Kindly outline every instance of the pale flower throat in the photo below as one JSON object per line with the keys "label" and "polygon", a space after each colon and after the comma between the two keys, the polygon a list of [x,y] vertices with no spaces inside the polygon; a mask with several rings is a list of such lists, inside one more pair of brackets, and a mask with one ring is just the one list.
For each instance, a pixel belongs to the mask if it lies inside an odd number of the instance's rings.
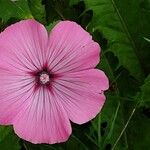
{"label": "pale flower throat", "polygon": [[40,83],[44,85],[49,83],[50,81],[50,77],[48,73],[44,72],[43,71],[40,75],[39,80],[40,78]]}

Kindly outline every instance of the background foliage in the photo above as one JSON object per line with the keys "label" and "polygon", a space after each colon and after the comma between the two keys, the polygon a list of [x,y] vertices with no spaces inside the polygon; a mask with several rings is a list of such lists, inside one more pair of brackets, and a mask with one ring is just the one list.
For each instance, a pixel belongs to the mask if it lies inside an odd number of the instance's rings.
{"label": "background foliage", "polygon": [[102,49],[101,62],[97,67],[105,71],[110,80],[110,89],[106,92],[107,100],[101,113],[94,119],[86,124],[80,126],[73,123],[73,133],[69,140],[65,143],[52,145],[35,145],[20,139],[14,134],[12,127],[6,127],[0,126],[0,149],[3,150],[112,150],[146,150],[150,149],[150,70],[150,4],[150,0],[0,0],[0,31],[4,30],[9,25],[23,19],[34,18],[45,25],[49,31],[58,20],[72,20],[77,22],[85,29],[92,34],[94,39],[100,44]]}

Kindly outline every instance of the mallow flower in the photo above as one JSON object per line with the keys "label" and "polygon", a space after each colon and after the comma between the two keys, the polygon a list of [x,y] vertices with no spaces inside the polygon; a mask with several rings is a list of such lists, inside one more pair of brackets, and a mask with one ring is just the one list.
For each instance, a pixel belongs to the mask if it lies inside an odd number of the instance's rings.
{"label": "mallow flower", "polygon": [[94,118],[100,111],[105,101],[104,91],[108,89],[109,86],[108,79],[103,71],[96,69],[94,69],[99,62],[100,48],[99,44],[93,41],[91,35],[82,28],[81,26],[74,22],[70,21],[60,21],[52,30],[48,35],[47,31],[44,26],[33,19],[24,20],[7,27],[4,31],[0,33],[0,125],[12,125],[16,134],[21,138],[36,144],[37,143],[47,143],[52,144],[66,141],[72,133],[71,122],[78,124],[82,124],[87,122]]}

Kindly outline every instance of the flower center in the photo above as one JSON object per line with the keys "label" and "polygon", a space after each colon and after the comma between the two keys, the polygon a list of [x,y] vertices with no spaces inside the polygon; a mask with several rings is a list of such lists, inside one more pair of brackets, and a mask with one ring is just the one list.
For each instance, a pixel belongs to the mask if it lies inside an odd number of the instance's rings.
{"label": "flower center", "polygon": [[48,73],[44,72],[43,71],[40,75],[39,80],[40,78],[40,83],[44,85],[49,83],[50,81],[50,77]]}

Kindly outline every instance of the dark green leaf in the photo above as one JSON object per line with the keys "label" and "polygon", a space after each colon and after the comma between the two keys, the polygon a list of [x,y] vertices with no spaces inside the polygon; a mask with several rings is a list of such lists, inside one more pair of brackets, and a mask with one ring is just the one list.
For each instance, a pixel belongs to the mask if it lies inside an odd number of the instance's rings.
{"label": "dark green leaf", "polygon": [[[106,0],[96,1],[86,0],[86,5],[88,10],[92,10],[93,12],[93,18],[91,22],[88,27],[91,31],[100,30],[98,31],[102,32],[105,37],[109,42],[110,50],[118,57],[119,61],[119,65],[123,65],[126,69],[130,71],[130,74],[140,80],[143,78],[143,73],[141,67],[139,56],[137,54],[136,44],[133,39],[131,35],[132,34],[128,28],[123,16],[120,12],[120,8],[117,4],[116,6],[116,1],[112,0]],[[126,4],[123,0],[121,3],[122,5]],[[137,24],[135,21],[135,25]],[[130,11],[132,11],[131,8]],[[135,11],[135,10],[136,9],[132,10]]]}
{"label": "dark green leaf", "polygon": [[3,22],[6,22],[12,18],[13,18],[12,22],[15,18],[15,20],[19,20],[24,19],[32,18],[32,16],[28,7],[28,4],[26,0],[13,1],[9,0],[0,0],[0,18],[2,18]]}
{"label": "dark green leaf", "polygon": [[147,150],[149,149],[150,137],[149,127],[150,123],[150,115],[149,118],[145,115],[143,113],[143,108],[138,108],[135,113],[130,122],[127,129],[128,143],[131,150]]}
{"label": "dark green leaf", "polygon": [[59,21],[57,21],[52,23],[51,23],[47,26],[46,27],[46,28],[49,33],[58,22],[59,24]]}
{"label": "dark green leaf", "polygon": [[141,97],[142,101],[146,102],[144,101],[150,101],[150,75],[145,79],[144,83],[141,88]]}
{"label": "dark green leaf", "polygon": [[24,142],[24,145],[27,150],[36,150],[34,149],[39,150],[87,150],[86,144],[85,146],[82,142],[83,141],[81,141],[76,137],[74,135],[72,136],[71,136],[69,140],[67,142],[59,144],[51,145],[41,144],[40,146],[39,144],[37,145],[32,144],[28,142]]}
{"label": "dark green leaf", "polygon": [[42,3],[42,0],[28,0],[28,4],[32,14],[33,15],[35,19],[44,24],[46,24],[46,14],[45,7]]}
{"label": "dark green leaf", "polygon": [[3,150],[21,150],[21,146],[19,142],[20,142],[20,140],[14,133],[12,127],[8,127],[0,126],[0,149]]}

